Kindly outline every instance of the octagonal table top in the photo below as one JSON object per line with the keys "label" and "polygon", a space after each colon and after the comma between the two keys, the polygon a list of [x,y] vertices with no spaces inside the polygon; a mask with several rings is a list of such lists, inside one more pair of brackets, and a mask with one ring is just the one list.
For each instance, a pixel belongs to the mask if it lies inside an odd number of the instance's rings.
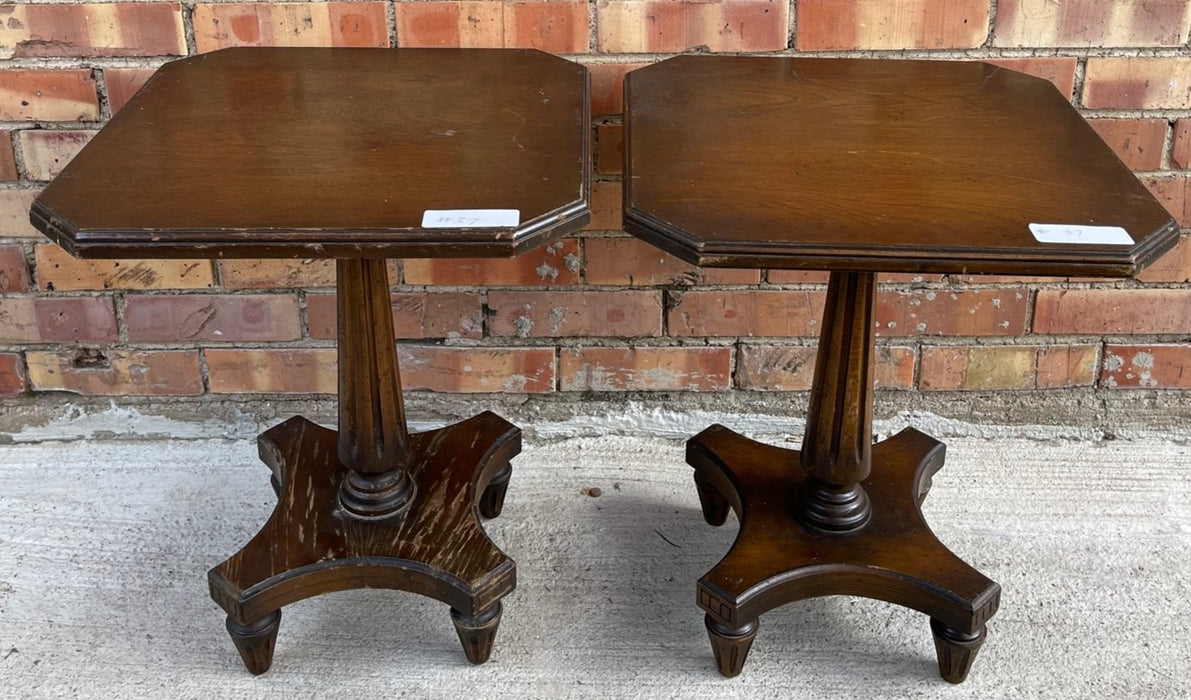
{"label": "octagonal table top", "polygon": [[625,222],[627,230],[686,260],[707,266],[955,273],[1127,276],[1157,257],[1175,244],[1179,226],[1055,87],[1047,81],[981,62],[704,56],[682,56],[633,71],[626,78],[625,137]]}
{"label": "octagonal table top", "polygon": [[[86,257],[384,257],[509,256],[581,227],[590,217],[590,114],[587,70],[579,64],[533,50],[235,48],[187,58],[164,65],[37,198],[31,213],[33,224],[75,254]],[[426,217],[426,211],[505,210],[498,215]]]}

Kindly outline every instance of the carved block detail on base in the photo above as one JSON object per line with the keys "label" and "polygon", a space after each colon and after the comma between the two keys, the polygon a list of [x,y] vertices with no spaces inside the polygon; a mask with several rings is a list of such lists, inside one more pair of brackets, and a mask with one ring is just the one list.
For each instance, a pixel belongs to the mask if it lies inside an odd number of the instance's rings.
{"label": "carved block detail on base", "polygon": [[970,664],[987,620],[998,608],[1000,587],[953,554],[932,534],[919,509],[921,490],[943,463],[943,444],[912,428],[872,447],[873,473],[861,483],[871,499],[871,517],[863,528],[845,534],[805,525],[796,513],[800,487],[810,476],[799,468],[799,451],[758,443],[717,424],[688,440],[687,458],[698,474],[731,503],[739,503],[740,530],[733,548],[697,583],[698,604],[707,614],[709,635],[721,670],[738,673],[744,657],[736,637],[747,625],[730,630],[742,620],[755,620],[766,611],[797,600],[828,595],[858,595],[903,605],[927,614],[948,629],[940,655],[941,671],[952,682],[962,681],[961,665]]}
{"label": "carved block detail on base", "polygon": [[[409,473],[418,495],[406,511],[388,517],[360,519],[338,508],[340,485],[348,471],[337,456],[337,433],[295,416],[260,436],[260,454],[273,471],[281,491],[275,510],[260,532],[244,548],[208,573],[212,597],[234,620],[258,620],[295,601],[329,592],[359,588],[390,588],[428,596],[448,604],[462,616],[483,620],[464,642],[469,660],[487,658],[499,617],[499,601],[515,587],[515,564],[485,535],[477,516],[476,494],[494,480],[520,450],[520,430],[489,411],[453,425],[409,436]],[[272,647],[246,626],[234,630],[228,625],[250,671],[260,673],[267,669]]]}

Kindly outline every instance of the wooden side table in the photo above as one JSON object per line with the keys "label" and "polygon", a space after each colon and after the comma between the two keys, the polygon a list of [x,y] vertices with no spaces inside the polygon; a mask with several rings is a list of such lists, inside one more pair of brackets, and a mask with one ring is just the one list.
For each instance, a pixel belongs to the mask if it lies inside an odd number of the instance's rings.
{"label": "wooden side table", "polygon": [[757,443],[716,424],[689,440],[687,452],[706,521],[719,526],[733,508],[741,531],[727,556],[698,581],[697,590],[719,671],[727,677],[740,673],[762,613],[790,601],[832,594],[865,596],[909,606],[930,616],[942,676],[953,683],[964,680],[999,602],[1001,588],[951,553],[931,532],[918,509],[945,457],[943,444],[912,428],[872,445],[875,272],[1035,275],[1128,276],[1175,245],[1178,225],[1049,82],[983,63],[882,60],[717,57],[676,57],[630,73],[626,80],[625,226],[630,232],[687,261],[706,266],[831,270],[804,441],[799,451]]}
{"label": "wooden side table", "polygon": [[209,575],[212,598],[228,613],[227,628],[251,673],[269,669],[283,605],[326,592],[367,587],[413,591],[446,602],[467,656],[475,664],[488,659],[505,597],[515,586],[515,563],[488,539],[477,518],[499,515],[521,431],[490,411],[436,431],[407,432],[393,332],[385,257],[510,257],[578,229],[590,219],[589,79],[583,66],[532,50],[228,49],[177,61],[163,67],[37,198],[30,216],[37,227],[72,253],[84,257],[294,257],[337,258],[339,410],[338,433],[296,416],[260,435],[260,456],[272,471],[279,504],[258,535]]}

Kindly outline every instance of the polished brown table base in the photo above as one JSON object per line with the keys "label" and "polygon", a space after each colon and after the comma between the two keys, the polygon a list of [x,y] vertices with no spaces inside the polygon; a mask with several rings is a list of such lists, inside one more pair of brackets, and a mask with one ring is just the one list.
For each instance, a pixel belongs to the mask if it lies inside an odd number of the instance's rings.
{"label": "polished brown table base", "polygon": [[515,587],[515,563],[489,540],[478,519],[499,515],[511,473],[510,460],[521,451],[520,429],[489,411],[435,431],[407,433],[384,260],[346,259],[337,262],[339,389],[339,431],[329,430],[297,416],[263,433],[258,440],[261,458],[271,469],[279,503],[263,528],[244,548],[208,573],[212,598],[227,612],[227,627],[249,671],[259,675],[270,668],[282,606],[323,593],[360,588],[388,588],[418,593],[447,603],[468,660],[478,664],[488,659],[500,619],[502,598]]}
{"label": "polished brown table base", "polygon": [[706,613],[706,624],[720,673],[730,677],[740,673],[762,613],[789,602],[825,595],[857,595],[883,600],[916,609],[930,616],[942,677],[953,682],[963,681],[985,636],[985,623],[998,608],[1000,587],[958,558],[936,539],[924,521],[919,506],[929,491],[932,475],[943,466],[945,445],[911,428],[873,446],[874,473],[862,484],[872,504],[872,515],[863,529],[845,534],[829,532],[801,523],[791,505],[797,502],[801,484],[799,451],[761,444],[715,424],[688,441],[687,460],[693,466],[704,517],[712,525],[722,525],[731,506],[740,521],[740,534],[727,556],[697,582],[698,604]]}
{"label": "polished brown table base", "polygon": [[904,605],[930,615],[942,678],[962,683],[985,636],[985,623],[997,610],[1001,588],[951,553],[934,537],[918,509],[944,459],[945,445],[911,428],[873,446],[872,439],[875,273],[832,272],[827,293],[804,442],[800,451],[757,443],[716,424],[688,441],[687,458],[693,468],[705,519],[712,525],[722,525],[731,506],[740,520],[740,532],[728,555],[697,583],[697,603],[706,613],[706,624],[719,671],[729,677],[740,674],[762,613],[788,602],[825,595],[859,595]]}
{"label": "polished brown table base", "polygon": [[440,429],[410,435],[411,467],[416,496],[409,509],[398,517],[362,519],[334,507],[346,471],[338,462],[336,433],[297,416],[260,435],[260,457],[273,472],[280,502],[264,527],[245,547],[209,573],[211,596],[228,614],[227,627],[249,671],[257,675],[269,669],[283,606],[325,592],[362,588],[388,588],[418,593],[447,603],[468,660],[482,664],[490,654],[501,613],[500,600],[515,587],[515,565],[488,538],[477,519],[477,510],[488,518],[500,513],[511,470],[508,461],[520,451],[520,429],[488,411],[468,420]]}

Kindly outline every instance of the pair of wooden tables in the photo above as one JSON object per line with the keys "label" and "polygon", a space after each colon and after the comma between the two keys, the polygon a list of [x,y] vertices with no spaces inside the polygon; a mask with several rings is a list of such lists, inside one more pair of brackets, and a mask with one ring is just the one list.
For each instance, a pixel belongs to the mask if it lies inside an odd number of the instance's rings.
{"label": "pair of wooden tables", "polygon": [[[425,434],[407,432],[391,321],[386,257],[506,257],[547,243],[589,221],[590,120],[586,71],[579,65],[537,52],[484,50],[235,49],[185,59],[163,67],[38,198],[31,213],[35,225],[71,252],[84,257],[328,257],[337,259],[339,412],[337,433],[296,416],[262,434],[258,442],[280,500],[270,520],[242,550],[210,572],[211,595],[228,614],[227,627],[250,672],[269,669],[282,606],[320,593],[364,586],[419,592],[447,603],[469,661],[487,660],[500,619],[501,599],[515,587],[515,564],[486,537],[478,518],[498,516],[520,444],[520,430],[491,412]],[[805,438],[800,451],[763,445],[715,425],[687,442],[704,517],[716,526],[734,509],[741,529],[728,555],[698,582],[698,597],[721,674],[739,674],[763,612],[790,601],[849,593],[898,603],[929,614],[944,679],[963,681],[999,601],[999,587],[947,550],[931,533],[918,509],[944,456],[944,445],[913,429],[872,445],[875,273],[880,272],[1128,276],[1175,244],[1178,226],[1059,93],[1047,82],[982,63],[681,56],[631,73],[626,81],[625,228],[659,247],[700,266],[831,270]]]}

